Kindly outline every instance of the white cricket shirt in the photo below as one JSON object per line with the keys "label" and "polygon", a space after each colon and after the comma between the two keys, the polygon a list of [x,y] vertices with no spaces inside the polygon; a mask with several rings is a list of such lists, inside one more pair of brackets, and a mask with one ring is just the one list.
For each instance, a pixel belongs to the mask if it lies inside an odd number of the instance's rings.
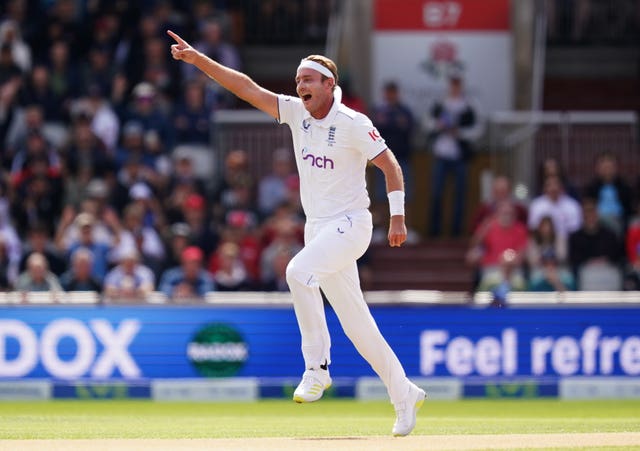
{"label": "white cricket shirt", "polygon": [[373,159],[388,147],[368,117],[347,107],[336,100],[327,116],[320,120],[314,119],[304,107],[300,98],[283,95],[278,95],[279,122],[290,127],[292,134],[295,157],[300,179],[300,193],[302,206],[308,219],[333,217],[348,211],[368,208],[370,204],[366,183],[365,173],[368,160]]}

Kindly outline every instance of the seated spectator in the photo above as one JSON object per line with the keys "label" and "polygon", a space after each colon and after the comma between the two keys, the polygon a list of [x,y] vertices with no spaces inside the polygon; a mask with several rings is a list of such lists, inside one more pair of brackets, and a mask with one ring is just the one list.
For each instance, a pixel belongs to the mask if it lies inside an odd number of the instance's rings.
{"label": "seated spectator", "polygon": [[[262,247],[255,229],[255,218],[243,211],[232,211],[227,215],[225,225],[222,232],[221,242],[231,242],[236,244],[239,248],[240,257],[248,274],[249,278],[251,284],[257,284],[260,280],[260,258]],[[211,255],[208,264],[208,269],[213,275],[217,272],[221,265],[220,256],[217,252]]]}
{"label": "seated spectator", "polygon": [[217,262],[217,267],[213,274],[213,278],[216,285],[217,291],[245,291],[250,289],[252,284],[247,270],[240,254],[240,248],[236,243],[230,242],[223,242],[214,255]]}
{"label": "seated spectator", "polygon": [[302,244],[304,243],[304,219],[297,213],[296,206],[287,201],[285,201],[276,207],[272,215],[265,219],[260,228],[260,234],[263,246],[267,246],[275,239],[278,234],[281,222],[284,221],[288,221],[294,224],[295,232],[298,242]]}
{"label": "seated spectator", "polygon": [[580,205],[575,199],[565,194],[563,185],[561,179],[557,176],[548,176],[544,182],[544,193],[532,200],[529,209],[528,226],[530,230],[536,229],[543,217],[549,216],[552,220],[556,235],[565,240],[572,232],[578,231],[582,224],[582,215]]}
{"label": "seated spectator", "polygon": [[107,273],[110,265],[109,258],[111,246],[102,242],[94,240],[95,217],[90,213],[85,212],[78,214],[74,221],[75,226],[78,230],[78,238],[70,243],[67,253],[70,256],[82,247],[92,252],[93,258],[92,275],[99,280],[103,280]]}
{"label": "seated spectator", "polygon": [[621,178],[618,172],[618,162],[614,155],[610,153],[604,153],[597,158],[595,171],[596,175],[594,179],[590,182],[585,191],[586,196],[596,200],[599,218],[621,237],[624,235],[629,217],[631,213],[632,193],[631,187]]}
{"label": "seated spectator", "polygon": [[287,262],[303,248],[302,243],[298,234],[297,223],[290,218],[282,217],[275,225],[275,234],[268,246],[264,248],[261,257],[261,280],[263,285],[266,289],[278,291],[286,291],[286,280],[282,265],[285,271]]}
{"label": "seated spectator", "polygon": [[121,238],[118,246],[112,251],[112,255],[117,261],[119,253],[132,247],[135,247],[141,255],[142,263],[152,269],[158,277],[161,270],[162,262],[165,256],[164,244],[155,228],[144,224],[145,206],[140,203],[131,203],[125,208],[123,220],[123,229],[120,236]]}
{"label": "seated spectator", "polygon": [[88,248],[78,248],[71,256],[71,268],[60,277],[62,288],[66,291],[92,291],[102,293],[102,284],[99,280],[92,276],[93,260],[93,254]]}
{"label": "seated spectator", "polygon": [[201,249],[196,246],[188,246],[182,252],[180,258],[180,265],[167,270],[162,275],[159,286],[159,291],[163,292],[171,301],[179,303],[196,301],[204,298],[207,292],[213,291],[217,288],[211,276],[203,267],[203,263],[204,255]]}
{"label": "seated spectator", "polygon": [[80,234],[78,223],[74,220],[80,213],[88,213],[93,220],[92,225],[92,235],[93,241],[111,247],[118,244],[122,227],[119,216],[114,208],[108,203],[109,187],[103,179],[93,179],[85,188],[86,194],[77,209],[74,205],[68,205],[64,208],[56,231],[55,240],[56,246],[63,251],[68,251],[72,243],[78,241]]}
{"label": "seated spectator", "polygon": [[184,89],[182,101],[177,105],[176,110],[173,116],[173,125],[176,130],[176,138],[177,144],[191,144],[210,145],[210,109],[205,106],[205,93],[203,83],[197,80],[186,82]]}
{"label": "seated spectator", "polygon": [[569,240],[569,257],[573,270],[577,277],[578,289],[602,291],[611,290],[619,290],[622,286],[622,275],[620,269],[624,256],[622,243],[614,232],[599,219],[597,207],[597,203],[594,199],[586,198],[582,204],[582,212],[584,219],[584,224],[580,229],[570,235]]}
{"label": "seated spectator", "polygon": [[43,255],[48,262],[48,266],[52,272],[58,276],[62,275],[67,269],[67,263],[52,243],[49,231],[45,225],[36,223],[31,227],[27,233],[25,247],[19,266],[21,272],[26,269],[26,261],[30,255],[37,252]]}
{"label": "seated spectator", "polygon": [[219,239],[217,233],[212,227],[209,215],[206,208],[206,201],[204,197],[198,194],[192,193],[185,198],[182,205],[182,213],[184,222],[189,226],[191,238],[191,243],[203,250],[205,258],[213,253],[217,246]]}
{"label": "seated spectator", "polygon": [[259,182],[258,187],[258,195],[257,204],[259,213],[265,218],[273,214],[278,206],[287,200],[288,195],[287,180],[290,177],[295,176],[295,168],[293,160],[293,152],[289,149],[281,148],[275,150],[272,155],[272,165],[271,172],[263,177]]}
{"label": "seated spectator", "polygon": [[120,253],[120,263],[108,272],[104,280],[104,292],[105,300],[111,303],[127,303],[144,302],[155,287],[155,278],[153,273],[150,268],[140,264],[140,256],[138,252],[135,248],[131,248]]}
{"label": "seated spectator", "polygon": [[516,220],[515,207],[509,202],[505,202],[499,206],[491,220],[485,221],[483,226],[473,235],[470,249],[467,255],[467,262],[472,265],[480,265],[480,277],[479,290],[484,291],[490,291],[506,285],[509,290],[523,290],[526,286],[523,268],[524,256],[527,245],[527,230],[525,226]]}
{"label": "seated spectator", "polygon": [[[485,226],[485,222],[492,220],[495,215],[497,209],[502,203],[507,202],[512,204],[516,213],[516,220],[525,226],[527,223],[527,208],[523,205],[515,200],[512,193],[512,186],[511,181],[507,176],[499,175],[492,179],[490,198],[480,203],[473,214],[470,225],[470,229],[473,235],[476,231]],[[472,293],[476,291],[480,282],[481,272],[479,267],[475,267],[471,289]],[[386,223],[384,229],[381,230],[380,237],[386,241]]]}
{"label": "seated spectator", "polygon": [[47,291],[57,293],[61,292],[62,288],[58,279],[49,269],[46,258],[41,254],[37,253],[33,253],[27,261],[27,269],[19,275],[15,287],[16,290],[22,292],[40,292]]}
{"label": "seated spectator", "polygon": [[180,222],[171,225],[164,240],[165,243],[166,255],[162,263],[161,275],[166,271],[180,265],[182,252],[188,247],[190,246],[191,235],[190,228],[186,223]]}
{"label": "seated spectator", "polygon": [[4,292],[13,291],[15,282],[18,275],[16,270],[18,268],[10,262],[7,244],[5,238],[0,234],[0,292]]}
{"label": "seated spectator", "polygon": [[44,224],[52,231],[62,209],[62,201],[63,185],[61,175],[58,169],[52,168],[44,155],[36,155],[31,158],[24,170],[15,176],[13,180],[15,193],[12,208],[12,214],[17,227],[21,230],[26,230],[36,222]]}
{"label": "seated spectator", "polygon": [[547,216],[540,221],[538,228],[530,232],[527,250],[527,261],[529,273],[529,280],[528,291],[556,291],[563,292],[569,290],[575,290],[575,281],[572,273],[567,267],[568,253],[567,240],[556,236],[551,218]]}
{"label": "seated spectator", "polygon": [[513,203],[516,213],[517,220],[523,224],[527,224],[527,208],[513,198],[512,191],[512,183],[508,176],[498,175],[492,181],[490,198],[480,203],[473,215],[470,226],[472,233],[476,231],[484,221],[493,216],[496,210],[497,206],[506,201]]}
{"label": "seated spectator", "polygon": [[[631,219],[626,233],[625,242],[625,247],[628,267],[625,278],[625,289],[635,291],[640,289],[640,215],[636,215]],[[637,200],[639,207],[640,205],[640,199]]]}
{"label": "seated spectator", "polygon": [[544,182],[549,177],[558,177],[562,184],[565,193],[577,201],[580,201],[579,191],[569,178],[564,167],[557,158],[549,156],[543,159],[539,167],[537,181],[537,186],[535,191],[536,195],[544,194]]}
{"label": "seated spectator", "polygon": [[[264,272],[262,278],[262,290],[267,291],[288,292],[289,290],[288,284],[286,280],[286,269],[289,263],[295,254],[290,247],[284,246],[276,246],[268,257],[269,263],[268,262],[269,272]],[[360,276],[361,281],[363,281],[362,273],[361,271]]]}

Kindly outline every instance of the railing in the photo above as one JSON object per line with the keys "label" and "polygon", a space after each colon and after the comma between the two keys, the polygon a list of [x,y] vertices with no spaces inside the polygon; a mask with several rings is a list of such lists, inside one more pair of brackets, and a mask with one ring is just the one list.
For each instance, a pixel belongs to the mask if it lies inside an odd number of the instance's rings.
{"label": "railing", "polygon": [[[161,292],[152,292],[144,299],[110,301],[98,292],[0,292],[0,305],[174,305],[215,305],[219,306],[234,305],[292,305],[292,300],[290,292],[208,292],[204,297],[187,301],[173,301]],[[508,294],[506,305],[510,307],[530,306],[610,305],[640,305],[640,291],[580,291],[558,292],[519,292],[515,291]],[[434,290],[405,290],[395,291],[381,290],[379,291],[364,291],[364,298],[369,305],[454,305],[474,307],[486,307],[494,301],[491,292],[477,292],[471,297],[467,292],[449,292]]]}
{"label": "railing", "polygon": [[249,154],[251,174],[257,181],[272,169],[272,151],[281,148],[292,149],[292,143],[291,134],[287,126],[280,125],[268,115],[258,110],[219,110],[213,116],[213,136],[218,172],[223,170],[225,157],[231,150],[238,149],[244,150]]}
{"label": "railing", "polygon": [[532,196],[540,190],[536,176],[539,168],[544,160],[551,157],[557,159],[573,183],[582,188],[594,175],[594,165],[596,157],[606,151],[618,157],[621,176],[631,182],[640,174],[640,157],[638,135],[638,117],[635,112],[627,111],[614,112],[546,111],[540,112],[511,111],[493,113],[489,123],[490,163],[492,172],[508,174]]}

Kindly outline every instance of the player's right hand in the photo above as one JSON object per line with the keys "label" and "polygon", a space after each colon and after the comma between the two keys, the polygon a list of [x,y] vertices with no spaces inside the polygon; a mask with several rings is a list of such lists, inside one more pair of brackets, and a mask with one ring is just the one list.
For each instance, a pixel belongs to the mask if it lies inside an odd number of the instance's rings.
{"label": "player's right hand", "polygon": [[178,35],[171,30],[167,30],[167,34],[173,38],[177,42],[171,46],[171,53],[173,58],[177,60],[181,60],[187,63],[193,64],[195,62],[199,52],[196,50]]}

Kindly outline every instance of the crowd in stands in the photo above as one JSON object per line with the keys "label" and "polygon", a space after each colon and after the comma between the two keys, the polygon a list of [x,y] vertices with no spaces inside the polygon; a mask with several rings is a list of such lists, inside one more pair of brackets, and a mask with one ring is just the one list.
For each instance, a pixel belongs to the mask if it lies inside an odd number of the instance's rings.
{"label": "crowd in stands", "polygon": [[556,291],[561,292],[575,290],[640,290],[640,208],[640,192],[619,176],[617,159],[612,153],[604,152],[596,159],[593,180],[580,190],[572,185],[556,159],[542,161],[540,186],[542,191],[526,205],[513,198],[510,179],[505,176],[494,177],[491,199],[480,205],[472,221],[473,234],[466,261],[477,270],[474,290],[492,291],[496,300],[504,302],[506,294],[511,291]]}
{"label": "crowd in stands", "polygon": [[183,2],[160,0],[129,2],[57,0],[41,3],[24,0],[6,0],[0,9],[0,291],[98,291],[110,302],[142,300],[152,292],[161,292],[176,302],[200,299],[210,290],[288,290],[283,276],[288,261],[302,246],[303,220],[298,193],[299,186],[291,149],[264,149],[273,153],[273,171],[262,179],[253,178],[247,153],[239,148],[227,153],[221,178],[202,173],[188,153],[177,152],[179,147],[211,145],[210,114],[218,108],[234,107],[234,99],[193,67],[171,60],[166,29],[172,29],[191,41],[195,47],[232,68],[243,69],[237,42],[243,39],[242,25],[252,21],[257,9],[309,28],[308,42],[325,29],[328,6],[316,1],[237,2],[198,0]]}

